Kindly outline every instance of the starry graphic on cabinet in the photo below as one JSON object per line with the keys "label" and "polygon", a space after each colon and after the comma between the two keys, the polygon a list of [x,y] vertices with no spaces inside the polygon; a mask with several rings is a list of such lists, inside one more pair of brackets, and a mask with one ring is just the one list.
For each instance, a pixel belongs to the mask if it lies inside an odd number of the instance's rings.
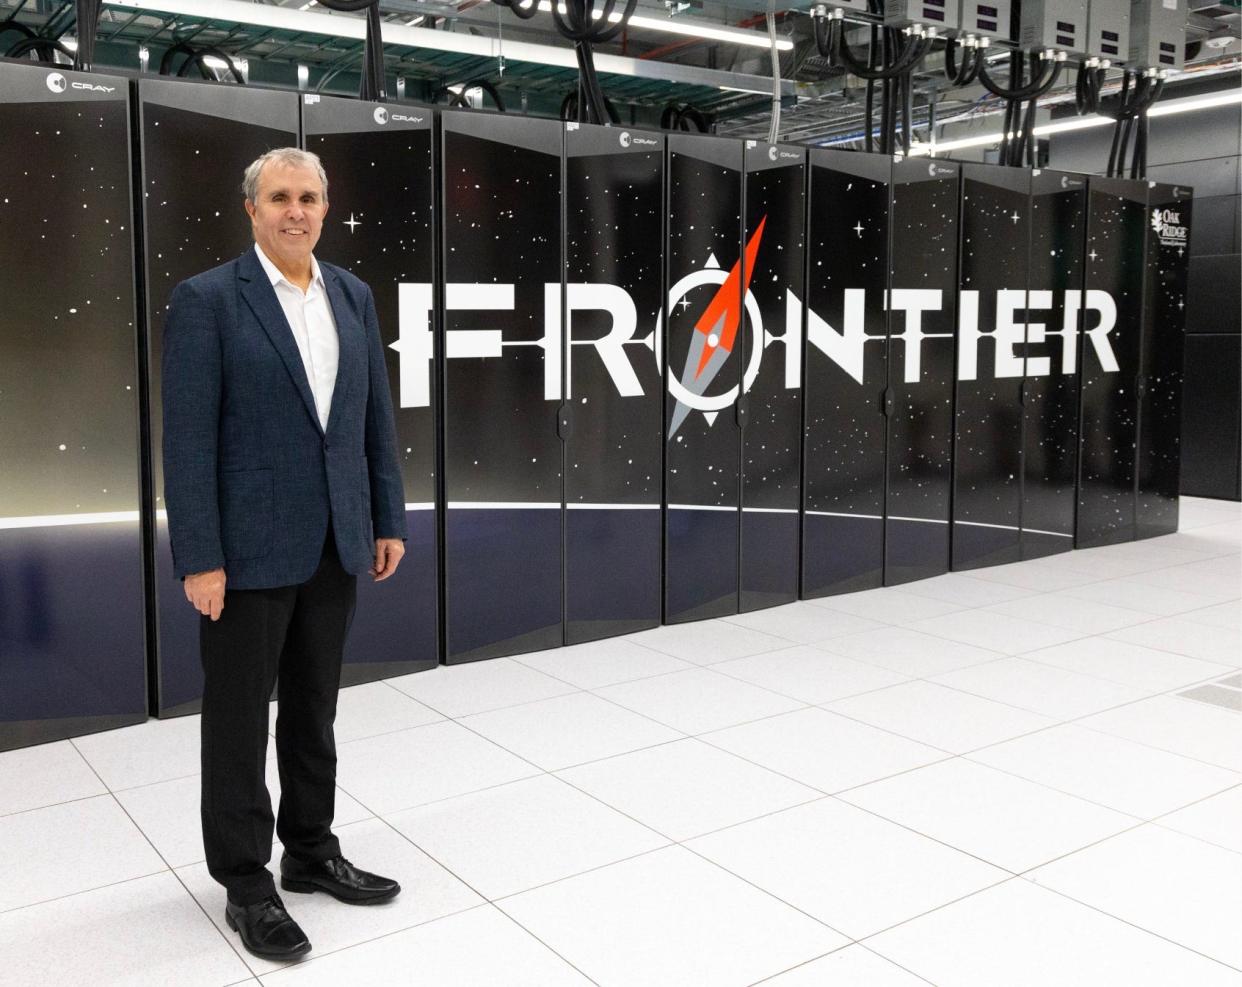
{"label": "starry graphic on cabinet", "polygon": [[962,205],[958,379],[956,384],[952,563],[955,570],[1016,561],[1020,555],[1019,536],[1022,472],[1022,390],[1025,371],[1025,317],[1030,226],[1029,174],[1026,170],[982,165],[962,166]]}
{"label": "starry graphic on cabinet", "polygon": [[[1082,317],[1081,294],[1083,273],[1087,192],[1085,177],[1041,170],[1032,176],[1031,228],[1027,341],[1025,351],[1027,373],[1024,406],[1022,533],[1022,558],[1034,558],[1069,550],[1073,547],[1078,422],[1078,332]],[[1043,340],[1039,339],[1036,324],[1043,327]]]}
{"label": "starry graphic on cabinet", "polygon": [[949,571],[949,520],[952,473],[954,346],[958,268],[959,176],[956,164],[912,160],[893,164],[891,275],[893,301],[890,319],[888,386],[891,403],[888,414],[885,584],[896,585]]}
{"label": "starry graphic on cabinet", "polygon": [[[1089,547],[1134,539],[1138,386],[1146,225],[1148,221],[1146,184],[1135,181],[1092,177],[1089,188],[1084,288],[1109,292],[1116,306],[1116,325],[1108,337],[1116,362],[1116,370],[1103,365],[1095,348],[1080,339],[1081,397],[1079,477],[1075,547]],[[1088,312],[1087,320],[1101,316]]]}

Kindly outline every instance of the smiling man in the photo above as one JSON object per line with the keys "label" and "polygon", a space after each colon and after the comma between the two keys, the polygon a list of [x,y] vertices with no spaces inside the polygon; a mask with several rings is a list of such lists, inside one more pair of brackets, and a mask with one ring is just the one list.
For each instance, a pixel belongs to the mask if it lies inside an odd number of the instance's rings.
{"label": "smiling man", "polygon": [[[283,960],[309,952],[310,942],[284,908],[268,868],[274,829],[284,848],[280,864],[282,889],[297,892],[323,891],[349,904],[375,904],[395,897],[398,883],[356,868],[342,856],[333,828],[336,762],[333,731],[344,641],[355,609],[356,576],[367,570],[376,582],[392,576],[404,552],[404,502],[391,400],[373,296],[362,280],[313,256],[328,206],[328,181],[317,155],[284,147],[265,154],[246,168],[242,192],[256,243],[239,258],[178,284],[171,297],[165,328],[162,378],[164,495],[175,573],[200,617],[200,650],[205,676],[201,723],[201,819],[208,872],[227,890],[226,921],[253,954]],[[282,793],[275,818],[265,780],[269,697],[279,682],[276,745]]]}

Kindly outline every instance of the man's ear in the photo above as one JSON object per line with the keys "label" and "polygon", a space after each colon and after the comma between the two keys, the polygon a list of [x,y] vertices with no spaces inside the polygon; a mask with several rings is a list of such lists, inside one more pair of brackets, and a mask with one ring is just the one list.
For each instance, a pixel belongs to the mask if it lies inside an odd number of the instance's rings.
{"label": "man's ear", "polygon": [[253,219],[255,215],[255,206],[248,198],[244,198],[243,202],[245,210],[249,218]]}

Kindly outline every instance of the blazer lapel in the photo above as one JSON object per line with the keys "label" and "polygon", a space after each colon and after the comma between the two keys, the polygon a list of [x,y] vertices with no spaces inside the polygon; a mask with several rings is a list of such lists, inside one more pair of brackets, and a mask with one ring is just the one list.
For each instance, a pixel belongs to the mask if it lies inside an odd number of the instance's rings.
{"label": "blazer lapel", "polygon": [[[321,261],[320,266],[338,334],[338,365],[332,400],[332,409],[343,407],[343,400],[350,390],[351,384],[359,377],[359,369],[365,376],[367,359],[366,340],[360,318],[344,291],[337,274]],[[329,428],[337,418],[329,412]]]}
{"label": "blazer lapel", "polygon": [[238,276],[241,283],[241,293],[282,359],[317,429],[322,430],[303,362],[291,329],[273,289],[252,247],[240,258]]}

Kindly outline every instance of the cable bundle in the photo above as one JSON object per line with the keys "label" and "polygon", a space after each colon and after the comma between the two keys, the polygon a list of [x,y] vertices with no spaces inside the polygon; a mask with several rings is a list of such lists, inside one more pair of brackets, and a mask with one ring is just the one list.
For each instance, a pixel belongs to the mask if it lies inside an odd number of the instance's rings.
{"label": "cable bundle", "polygon": [[355,12],[366,10],[367,27],[364,47],[362,75],[359,94],[361,99],[377,101],[386,100],[387,96],[383,56],[382,23],[379,7],[379,0],[319,0],[320,4],[332,10],[344,12]]}
{"label": "cable bundle", "polygon": [[710,123],[706,116],[696,108],[689,104],[681,105],[673,103],[666,106],[661,114],[660,125],[662,130],[675,130],[706,133],[710,132]]}
{"label": "cable bundle", "polygon": [[[947,41],[944,53],[946,78],[955,87],[961,87],[972,84],[978,77],[985,63],[984,58],[988,44],[987,39],[979,40],[969,35],[964,41],[959,43],[957,39],[951,38]],[[959,48],[963,49],[961,62],[959,67],[956,58]]]}
{"label": "cable bundle", "polygon": [[1160,97],[1165,81],[1156,70],[1152,69],[1142,73],[1125,71],[1108,162],[1107,175],[1111,177],[1125,177],[1126,159],[1132,134],[1135,140],[1130,169],[1130,177],[1135,179],[1146,178],[1149,123],[1147,111]]}
{"label": "cable bundle", "polygon": [[1098,111],[1100,96],[1109,62],[1091,58],[1079,64],[1076,80],[1075,104],[1078,115],[1094,114]]}
{"label": "cable bundle", "polygon": [[[870,40],[865,61],[854,54],[845,39],[841,10],[828,11],[822,5],[814,11],[814,36],[817,49],[833,68],[844,68],[866,81],[866,150],[876,150],[874,135],[875,82],[882,82],[878,151],[891,155],[897,148],[897,120],[899,112],[902,120],[902,151],[908,155],[911,147],[911,122],[913,99],[913,73],[933,46],[936,36],[933,30],[926,30],[916,25],[902,31],[873,24],[870,29]],[[871,14],[882,14],[882,0],[870,0]]]}
{"label": "cable bundle", "polygon": [[202,78],[215,81],[215,74],[205,61],[206,57],[214,57],[224,62],[229,73],[237,84],[245,84],[244,77],[230,55],[212,46],[195,47],[185,42],[179,42],[166,50],[162,56],[158,72],[162,75],[172,75],[172,67],[177,55],[182,54],[186,56],[175,74],[179,77],[186,76],[191,67],[196,65]]}
{"label": "cable bundle", "polygon": [[27,56],[31,51],[36,52],[40,61],[55,62],[55,56],[58,52],[72,62],[76,55],[66,46],[54,38],[38,35],[28,27],[10,18],[0,23],[0,34],[10,31],[14,31],[22,35],[21,39],[12,45],[5,53],[6,57],[18,58]]}
{"label": "cable bundle", "polygon": [[[594,66],[592,46],[610,41],[626,28],[637,5],[637,0],[626,0],[625,6],[616,22],[612,22],[619,0],[603,0],[602,6],[597,7],[596,0],[552,0],[553,19],[560,34],[573,42],[579,70],[579,78],[576,98],[562,103],[562,114],[574,107],[578,122],[601,124],[619,123],[619,119],[604,95]],[[497,4],[508,8],[522,19],[530,19],[538,10],[538,0],[492,0]]]}
{"label": "cable bundle", "polygon": [[1035,164],[1033,130],[1038,99],[1050,90],[1058,81],[1066,58],[1065,54],[1047,51],[1042,54],[1032,52],[1029,57],[1030,78],[1024,81],[1027,64],[1027,54],[1016,50],[1009,55],[1009,87],[1002,87],[992,78],[985,60],[979,67],[978,79],[988,91],[1004,100],[1006,104],[999,164],[1020,167],[1024,161],[1032,168]]}
{"label": "cable bundle", "polygon": [[431,102],[438,103],[441,97],[447,95],[449,107],[470,108],[467,98],[468,89],[477,87],[487,93],[492,99],[498,112],[506,112],[506,105],[499,91],[490,81],[479,78],[460,84],[459,91],[455,92],[452,86],[443,86],[434,93]]}

